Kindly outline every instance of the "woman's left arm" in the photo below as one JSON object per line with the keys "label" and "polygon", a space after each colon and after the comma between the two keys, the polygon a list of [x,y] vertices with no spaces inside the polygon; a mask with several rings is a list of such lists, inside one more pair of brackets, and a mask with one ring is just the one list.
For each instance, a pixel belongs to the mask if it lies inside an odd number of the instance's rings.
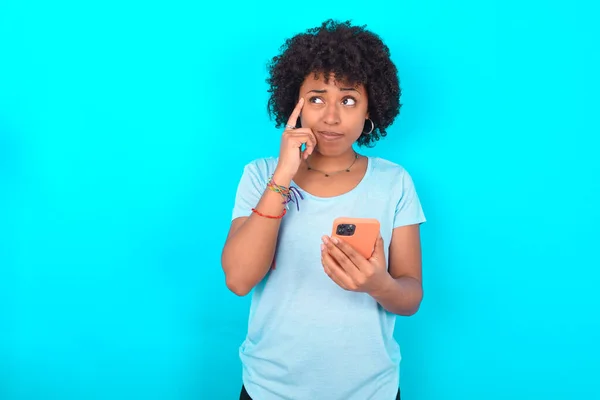
{"label": "woman's left arm", "polygon": [[414,314],[418,311],[423,297],[422,276],[422,262],[420,232],[420,224],[397,227],[393,231],[389,249],[389,275],[380,285],[369,293],[381,306],[390,312],[398,315],[409,316]]}

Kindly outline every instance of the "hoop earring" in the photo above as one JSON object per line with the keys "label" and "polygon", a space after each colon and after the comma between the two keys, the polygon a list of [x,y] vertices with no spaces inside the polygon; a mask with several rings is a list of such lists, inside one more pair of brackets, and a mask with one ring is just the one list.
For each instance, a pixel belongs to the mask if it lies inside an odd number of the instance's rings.
{"label": "hoop earring", "polygon": [[364,132],[364,128],[363,127],[363,131],[362,133],[366,135],[368,135],[372,133],[375,127],[374,123],[370,118],[365,121],[369,121],[371,124],[371,128],[369,132]]}

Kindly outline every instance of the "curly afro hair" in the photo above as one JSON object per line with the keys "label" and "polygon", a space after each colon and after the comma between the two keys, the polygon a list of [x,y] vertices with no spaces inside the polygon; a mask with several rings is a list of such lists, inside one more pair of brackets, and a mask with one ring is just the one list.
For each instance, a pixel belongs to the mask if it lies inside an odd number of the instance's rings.
{"label": "curly afro hair", "polygon": [[[366,30],[364,26],[352,26],[349,20],[340,24],[330,19],[322,23],[320,27],[310,29],[287,40],[280,49],[281,53],[273,58],[268,65],[269,76],[266,81],[269,85],[268,113],[271,119],[275,116],[276,128],[285,125],[296,104],[300,87],[307,76],[312,73],[316,76],[323,74],[327,80],[332,75],[338,79],[354,85],[364,84],[369,100],[368,110],[375,127],[370,134],[362,134],[357,141],[359,146],[373,147],[376,141],[386,136],[386,131],[400,111],[400,99],[401,91],[396,67],[391,60],[389,49],[377,35]],[[365,129],[368,133],[372,126],[368,122]]]}

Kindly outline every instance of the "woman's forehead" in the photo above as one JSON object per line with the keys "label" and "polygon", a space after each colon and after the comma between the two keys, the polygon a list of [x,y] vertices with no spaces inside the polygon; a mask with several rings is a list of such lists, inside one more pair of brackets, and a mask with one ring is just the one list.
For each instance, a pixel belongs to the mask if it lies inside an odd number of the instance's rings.
{"label": "woman's forehead", "polygon": [[360,91],[363,89],[363,85],[360,83],[353,83],[342,77],[338,79],[334,74],[330,74],[327,80],[322,72],[317,74],[311,73],[305,79],[301,87],[310,88],[335,89],[339,90],[351,88]]}

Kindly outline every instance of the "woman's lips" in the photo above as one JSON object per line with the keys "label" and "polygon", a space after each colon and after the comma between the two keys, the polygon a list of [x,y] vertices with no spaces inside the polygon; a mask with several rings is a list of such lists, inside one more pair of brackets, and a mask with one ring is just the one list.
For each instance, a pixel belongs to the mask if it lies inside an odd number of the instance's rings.
{"label": "woman's lips", "polygon": [[334,141],[343,138],[343,134],[335,132],[323,131],[317,131],[318,135],[326,141]]}

